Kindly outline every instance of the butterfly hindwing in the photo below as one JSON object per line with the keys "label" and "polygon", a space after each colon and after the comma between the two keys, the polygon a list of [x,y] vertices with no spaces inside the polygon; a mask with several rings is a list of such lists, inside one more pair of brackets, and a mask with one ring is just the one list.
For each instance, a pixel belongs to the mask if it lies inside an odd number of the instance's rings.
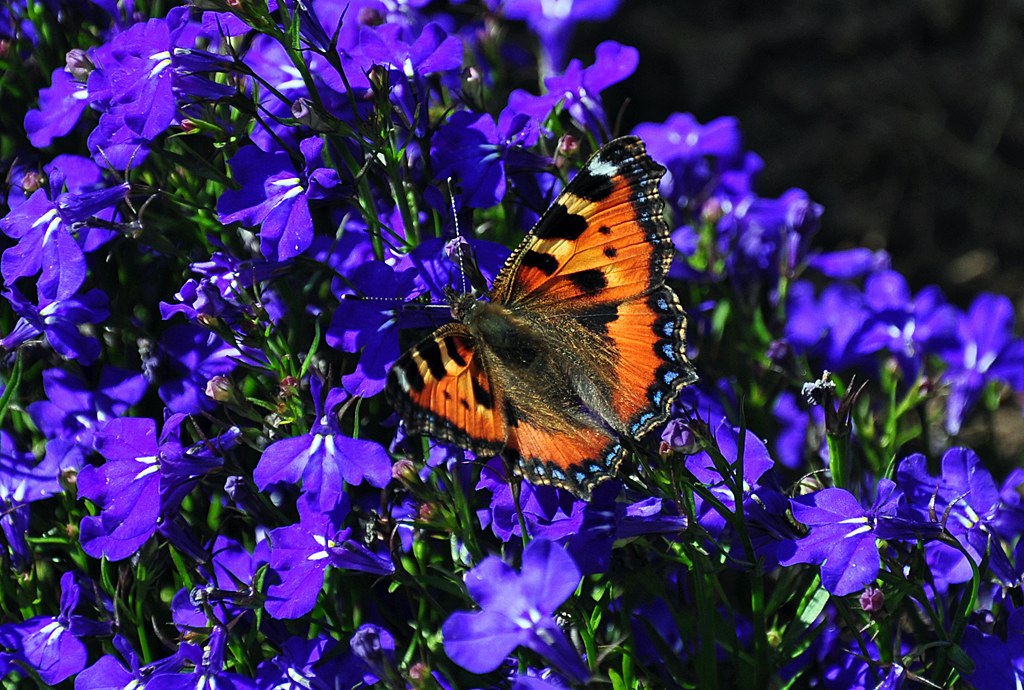
{"label": "butterfly hindwing", "polygon": [[620,301],[634,297],[662,284],[672,253],[672,246],[662,214],[663,203],[656,189],[665,170],[646,155],[643,142],[638,137],[622,137],[601,148],[571,181],[513,254],[495,281],[491,299],[514,306],[572,302],[594,304]]}
{"label": "butterfly hindwing", "polygon": [[494,390],[469,330],[461,323],[450,323],[442,327],[400,357],[390,371],[385,391],[386,398],[404,419],[410,433],[424,433],[469,449],[479,455],[495,455],[504,448],[507,434],[506,423],[502,414],[500,392]]}
{"label": "butterfly hindwing", "polygon": [[539,428],[527,422],[520,422],[515,429],[505,453],[512,456],[520,473],[533,484],[548,484],[567,489],[585,500],[589,500],[592,488],[600,482],[613,476],[626,453],[621,443],[612,436],[590,428],[582,428],[558,432]]}

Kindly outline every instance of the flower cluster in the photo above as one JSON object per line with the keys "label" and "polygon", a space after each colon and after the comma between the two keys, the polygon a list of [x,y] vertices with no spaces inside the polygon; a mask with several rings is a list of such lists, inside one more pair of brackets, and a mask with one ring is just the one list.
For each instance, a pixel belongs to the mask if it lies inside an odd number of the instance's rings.
{"label": "flower cluster", "polygon": [[762,159],[745,149],[738,121],[725,117],[703,124],[680,112],[633,129],[666,172],[660,183],[675,253],[668,277],[689,315],[687,346],[701,378],[675,401],[668,424],[636,446],[614,480],[597,486],[590,501],[508,475],[502,461],[408,434],[382,395],[390,368],[415,339],[450,318],[447,294],[494,280],[513,247],[592,153],[619,133],[601,92],[633,74],[641,52],[609,40],[584,60],[567,58],[575,23],[609,19],[618,0],[488,0],[464,3],[301,0],[212,1],[166,9],[164,3],[11,0],[0,11],[3,199],[0,214],[0,676],[55,687],[402,688],[562,688],[594,681],[621,687],[1001,688],[1024,684],[1022,471],[989,470],[991,413],[1018,405],[1024,389],[1024,340],[1014,336],[1014,309],[1004,295],[980,294],[964,312],[931,286],[914,293],[883,252],[815,250],[823,209],[798,188],[771,199],[756,193]]}

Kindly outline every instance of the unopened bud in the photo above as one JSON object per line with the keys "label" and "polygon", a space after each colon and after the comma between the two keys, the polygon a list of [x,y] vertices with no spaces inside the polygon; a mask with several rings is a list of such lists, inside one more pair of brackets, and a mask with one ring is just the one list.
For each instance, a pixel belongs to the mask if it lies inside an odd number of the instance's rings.
{"label": "unopened bud", "polygon": [[674,453],[678,453],[686,455],[693,455],[701,450],[701,445],[699,440],[685,420],[675,418],[668,421],[662,434],[659,452],[662,456]]}
{"label": "unopened bud", "polygon": [[419,661],[408,669],[409,678],[415,687],[421,687],[421,685],[431,674],[429,668]]}
{"label": "unopened bud", "polygon": [[406,486],[419,485],[421,481],[414,463],[410,460],[406,458],[401,458],[392,465],[392,477]]}
{"label": "unopened bud", "polygon": [[721,219],[725,212],[721,202],[717,197],[711,197],[705,201],[701,209],[701,217],[703,221],[712,225],[716,223]]}
{"label": "unopened bud", "polygon": [[578,138],[570,134],[565,134],[559,139],[558,146],[558,153],[564,156],[570,156],[576,152],[579,146],[579,142]]}
{"label": "unopened bud", "polygon": [[218,375],[210,379],[207,384],[205,391],[207,397],[217,402],[228,402],[234,397],[234,388],[232,383],[228,377],[222,375]]}
{"label": "unopened bud", "polygon": [[29,171],[24,174],[21,186],[26,197],[30,196],[34,192],[43,187],[46,183],[46,179],[44,175],[37,171]]}
{"label": "unopened bud", "polygon": [[317,132],[328,132],[332,130],[326,119],[318,113],[313,103],[310,99],[303,97],[299,97],[291,106],[291,110],[292,116],[302,124]]}
{"label": "unopened bud", "polygon": [[371,7],[363,7],[358,12],[356,16],[356,21],[359,26],[377,26],[384,23],[384,19],[380,12],[376,9]]}
{"label": "unopened bud", "polygon": [[373,65],[369,71],[368,76],[369,80],[375,91],[386,91],[388,87],[389,82],[387,69],[379,65]]}
{"label": "unopened bud", "polygon": [[282,397],[293,397],[297,392],[300,382],[296,377],[288,376],[279,381],[279,395]]}
{"label": "unopened bud", "polygon": [[89,75],[95,68],[94,64],[83,49],[76,48],[69,51],[66,56],[66,71],[72,75],[77,80],[83,82],[87,80]]}
{"label": "unopened bud", "polygon": [[881,611],[885,600],[884,594],[880,589],[872,587],[867,587],[861,594],[859,598],[860,605],[863,611],[874,614]]}

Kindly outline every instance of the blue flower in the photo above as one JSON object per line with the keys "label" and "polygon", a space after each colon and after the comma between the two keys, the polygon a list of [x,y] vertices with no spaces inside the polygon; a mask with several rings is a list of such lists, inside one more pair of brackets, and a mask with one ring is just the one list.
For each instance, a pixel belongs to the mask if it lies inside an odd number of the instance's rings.
{"label": "blue flower", "polygon": [[11,287],[19,277],[32,276],[43,271],[37,283],[37,288],[41,297],[51,300],[61,300],[70,298],[84,282],[86,270],[84,253],[71,235],[71,225],[60,215],[56,206],[49,198],[45,190],[39,189],[34,192],[28,201],[0,220],[0,230],[13,239],[19,240],[17,245],[4,251],[0,264],[0,271],[6,284]]}
{"label": "blue flower", "polygon": [[64,469],[78,469],[75,462],[63,463],[64,458],[55,453],[48,452],[42,461],[37,464],[33,453],[21,451],[12,436],[0,429],[0,527],[6,540],[8,554],[15,569],[22,572],[31,564],[33,556],[26,539],[29,532],[29,504],[64,491],[58,479]]}
{"label": "blue flower", "polygon": [[[1002,583],[1013,585],[1019,581],[1002,546],[1001,536],[1011,540],[1024,529],[1024,524],[1015,506],[1004,504],[994,480],[975,453],[966,447],[950,448],[943,456],[940,475],[936,478],[929,474],[927,460],[922,454],[914,454],[902,459],[897,472],[899,484],[906,496],[909,509],[926,521],[932,514],[938,519],[945,517],[944,528],[957,539],[976,565],[981,564],[983,556],[988,552],[990,569]],[[926,548],[926,556],[937,583],[965,583],[973,577],[972,567],[961,551],[940,542],[930,542]],[[1005,520],[1009,511],[1016,520]]]}
{"label": "blue flower", "polygon": [[75,360],[84,365],[90,364],[100,355],[100,347],[97,339],[82,334],[78,327],[82,324],[103,322],[109,315],[107,295],[97,288],[79,296],[53,300],[41,296],[38,307],[26,300],[17,289],[13,287],[3,293],[14,311],[20,318],[10,333],[0,340],[0,350],[11,350],[39,335],[45,334],[48,344],[61,356]]}
{"label": "blue flower", "polygon": [[1006,623],[1005,642],[995,635],[984,633],[974,625],[967,625],[961,644],[963,650],[974,663],[974,671],[964,676],[964,680],[978,690],[1002,690],[1006,688],[1018,688],[1024,685],[1024,608],[1017,608],[1011,612]]}
{"label": "blue flower", "polygon": [[37,671],[44,682],[50,685],[55,685],[84,669],[87,661],[87,651],[84,643],[77,638],[82,636],[110,634],[110,624],[92,620],[73,613],[77,607],[81,592],[73,573],[65,572],[61,578],[61,593],[60,612],[58,616],[39,616],[11,626],[12,631],[19,640],[21,647],[17,656],[30,667]]}
{"label": "blue flower", "polygon": [[173,513],[202,476],[223,464],[223,460],[211,452],[212,446],[202,443],[188,449],[183,448],[177,434],[184,415],[175,415],[166,420],[159,445],[156,433],[156,421],[148,418],[121,418],[109,421],[96,437],[97,451],[109,461],[100,467],[85,465],[77,477],[78,494],[101,507],[101,515],[84,517],[81,522],[81,543],[84,551],[95,558],[104,557],[110,560],[120,560],[133,555],[157,528],[159,518]]}
{"label": "blue flower", "polygon": [[[161,317],[166,320],[181,312],[191,321],[201,324],[203,319],[211,317],[222,318],[233,327],[238,327],[242,318],[251,318],[255,312],[254,298],[247,291],[255,285],[263,283],[290,266],[292,262],[278,262],[262,260],[240,260],[227,252],[214,252],[209,260],[192,263],[190,269],[200,276],[200,280],[189,279],[175,296],[179,304],[160,302]],[[271,321],[278,322],[285,312],[276,308],[273,289],[265,286],[260,292],[260,305],[266,312]]]}
{"label": "blue flower", "polygon": [[209,621],[207,611],[211,609],[218,620],[230,620],[237,617],[253,615],[248,605],[257,595],[254,578],[261,567],[268,564],[270,559],[270,544],[265,540],[258,541],[251,555],[241,543],[223,535],[218,535],[205,557],[207,561],[199,568],[199,576],[203,584],[198,584],[192,589],[183,588],[173,598],[170,608],[175,625],[183,632],[206,626]]}
{"label": "blue flower", "polygon": [[158,393],[170,411],[177,413],[190,413],[213,410],[217,405],[204,392],[208,383],[213,377],[230,373],[244,356],[238,349],[225,343],[218,335],[192,324],[174,325],[164,333],[160,345],[161,357],[143,363],[147,373],[154,379],[160,374]]}
{"label": "blue flower", "polygon": [[281,645],[282,653],[267,661],[261,662],[255,674],[257,682],[261,688],[274,688],[282,690],[302,690],[306,688],[356,688],[369,674],[372,680],[365,684],[370,685],[377,680],[367,669],[365,663],[351,652],[343,653],[336,652],[338,641],[322,634],[309,640],[294,636]]}
{"label": "blue flower", "polygon": [[388,372],[401,353],[399,345],[399,327],[409,327],[408,316],[422,316],[422,310],[405,302],[423,290],[417,286],[416,271],[410,268],[397,273],[390,265],[372,259],[357,267],[351,276],[351,283],[358,295],[348,299],[342,298],[334,312],[325,338],[330,346],[342,351],[362,354],[355,371],[342,377],[343,386],[352,394],[367,397],[377,394],[384,389]]}
{"label": "blue flower", "polygon": [[[559,540],[578,532],[582,526],[586,502],[577,499],[567,491],[546,485],[535,486],[526,481],[521,483],[519,501],[530,535],[551,540]],[[490,527],[495,536],[506,542],[513,538],[522,536],[521,525],[508,481],[504,476],[501,459],[496,458],[487,462],[482,471],[476,488],[490,491],[492,495],[487,507],[477,513],[483,529]]]}
{"label": "blue flower", "polygon": [[817,270],[831,278],[842,280],[852,280],[863,277],[872,273],[889,270],[891,266],[891,258],[887,251],[881,250],[874,251],[864,248],[856,248],[846,250],[814,254],[808,257],[807,262],[808,266]]}
{"label": "blue flower", "polygon": [[102,369],[98,383],[94,389],[84,380],[75,374],[59,369],[49,369],[43,372],[43,384],[47,399],[31,403],[27,409],[37,427],[49,439],[67,439],[78,445],[86,455],[94,449],[94,434],[112,419],[120,417],[126,413],[129,407],[140,402],[149,386],[141,374],[108,365]]}
{"label": "blue flower", "polygon": [[915,538],[920,534],[937,535],[936,526],[923,520],[918,522],[899,517],[897,513],[898,503],[902,496],[892,481],[883,479],[878,482],[877,496],[870,509],[864,509],[853,495],[846,490],[830,488],[791,500],[794,519],[811,528],[808,536],[795,542],[790,554],[780,559],[780,564],[786,566],[802,563],[820,564],[822,584],[827,591],[837,596],[842,596],[859,591],[876,579],[881,563],[876,538]]}
{"label": "blue flower", "polygon": [[267,259],[283,261],[297,256],[310,247],[313,237],[313,224],[309,202],[327,198],[333,194],[333,190],[340,182],[337,171],[324,167],[322,157],[324,142],[315,136],[303,140],[299,145],[306,163],[302,171],[297,171],[288,155],[283,152],[265,153],[254,145],[245,146],[229,161],[236,181],[242,186],[240,190],[225,190],[218,201],[217,211],[221,222],[225,224],[239,221],[248,226],[260,226],[261,252]]}
{"label": "blue flower", "polygon": [[765,199],[749,193],[732,202],[729,210],[718,223],[719,243],[727,243],[727,273],[743,295],[749,294],[754,287],[766,286],[773,304],[777,298],[777,286],[780,278],[791,278],[806,255],[811,239],[818,231],[823,207],[811,200],[805,191],[798,189],[790,189],[777,199]]}
{"label": "blue flower", "polygon": [[904,277],[894,271],[883,271],[870,274],[865,282],[864,295],[867,317],[859,333],[852,338],[851,346],[857,353],[870,354],[884,349],[897,358],[908,382],[916,379],[925,355],[947,351],[955,346],[956,312],[945,300],[940,290],[933,286],[926,287],[912,298]]}
{"label": "blue flower", "polygon": [[834,371],[857,365],[866,365],[872,361],[870,357],[856,351],[851,342],[858,333],[869,313],[864,304],[863,294],[852,284],[844,282],[829,283],[822,291],[820,297],[815,297],[814,285],[808,281],[798,281],[790,287],[787,308],[789,317],[785,325],[785,336],[797,352],[804,353],[820,362],[823,367]]}
{"label": "blue flower", "polygon": [[524,114],[515,114],[508,107],[501,113],[497,126],[490,114],[461,111],[453,113],[450,119],[431,139],[431,156],[434,161],[434,175],[436,180],[445,180],[451,176],[458,182],[462,192],[462,203],[467,206],[485,208],[496,204],[504,197],[506,190],[506,160],[510,148],[531,145],[537,138],[536,122]]}
{"label": "blue flower", "polygon": [[465,582],[470,595],[483,610],[476,612],[454,612],[442,626],[444,650],[454,662],[474,673],[487,673],[498,668],[518,645],[525,646],[547,659],[560,671],[577,682],[585,683],[591,676],[553,617],[554,612],[576,589],[582,579],[574,560],[560,547],[547,539],[535,539],[523,550],[521,574],[496,557],[488,557],[466,575]]}
{"label": "blue flower", "polygon": [[438,24],[431,22],[424,26],[418,36],[414,36],[411,28],[391,23],[374,26],[365,25],[360,29],[358,46],[353,52],[355,62],[368,72],[375,64],[387,69],[391,100],[399,106],[399,114],[404,117],[403,126],[421,136],[425,134],[428,120],[427,103],[428,86],[424,76],[433,73],[451,73],[460,68],[463,62],[463,44],[457,36],[449,36]]}
{"label": "blue flower", "polygon": [[44,148],[50,145],[53,139],[69,133],[74,127],[88,104],[89,93],[85,82],[77,79],[63,66],[52,72],[51,87],[40,89],[39,96],[39,108],[29,110],[25,117],[24,126],[32,145],[38,148]]}
{"label": "blue flower", "polygon": [[986,385],[993,381],[1007,382],[1016,392],[1024,391],[1024,339],[1013,338],[1014,311],[1009,299],[1004,296],[985,293],[975,299],[967,314],[958,314],[957,331],[959,346],[947,352],[944,357],[950,366],[943,376],[943,380],[949,384],[950,393],[947,405],[946,429],[951,434],[958,434],[963,421],[972,410]]}
{"label": "blue flower", "polygon": [[198,76],[198,72],[224,70],[231,63],[228,59],[192,48],[196,35],[188,30],[188,8],[171,8],[166,19],[151,19],[120,33],[108,44],[90,52],[89,57],[94,65],[87,82],[88,100],[93,107],[101,111],[99,122],[88,138],[88,146],[97,162],[121,170],[141,164],[147,156],[151,142],[169,126],[176,117],[178,95],[214,99],[231,95],[236,89]]}
{"label": "blue flower", "polygon": [[614,542],[621,540],[632,540],[647,534],[678,534],[686,529],[688,522],[686,517],[680,514],[675,503],[654,497],[634,502],[616,502],[616,498],[622,491],[618,482],[606,482],[595,489],[591,501],[584,506],[583,520],[578,533],[569,538],[567,548],[583,575],[608,572],[611,565],[611,559]]}
{"label": "blue flower", "polygon": [[525,114],[539,123],[543,123],[553,108],[559,103],[581,127],[599,137],[607,137],[610,130],[600,97],[600,91],[631,76],[639,63],[639,52],[634,48],[622,45],[613,41],[605,41],[597,46],[595,53],[595,63],[585,69],[578,60],[571,60],[563,75],[544,78],[544,83],[547,91],[546,95],[534,96],[518,88],[510,94],[508,104],[512,111]]}
{"label": "blue flower", "polygon": [[[721,117],[702,125],[690,113],[673,113],[663,124],[641,123],[631,132],[644,140],[649,155],[668,170],[660,182],[661,195],[675,211],[679,223],[689,222],[699,214],[702,206],[711,196],[723,194],[723,179],[727,172],[743,171],[746,157],[757,155],[744,152],[742,135],[736,118]],[[745,186],[752,187],[752,181]]]}
{"label": "blue flower", "polygon": [[617,10],[622,0],[506,0],[501,6],[501,11],[507,19],[525,20],[528,26],[539,37],[543,51],[541,72],[546,75],[561,70],[565,63],[576,23],[580,21],[604,21],[610,18]]}
{"label": "blue flower", "polygon": [[348,495],[341,494],[339,502],[328,512],[312,511],[306,501],[298,502],[299,523],[273,530],[270,535],[272,545],[271,568],[280,578],[280,582],[269,586],[265,608],[272,617],[283,619],[297,618],[312,610],[323,584],[327,566],[379,575],[389,575],[395,571],[390,559],[376,554],[352,538],[352,529],[341,527],[350,507]]}
{"label": "blue flower", "polygon": [[266,448],[254,472],[254,481],[261,490],[276,482],[298,483],[301,479],[306,502],[311,510],[326,512],[344,497],[344,484],[358,485],[365,481],[381,489],[391,480],[391,461],[385,449],[374,441],[355,439],[342,434],[336,410],[347,395],[342,389],[332,389],[327,393],[325,402],[321,402],[322,383],[314,377],[311,383],[317,418],[308,434],[276,441]]}
{"label": "blue flower", "polygon": [[190,646],[182,644],[174,655],[140,667],[138,657],[127,640],[118,634],[113,637],[113,645],[128,663],[127,667],[113,655],[104,655],[96,663],[82,671],[75,679],[76,690],[107,690],[132,687],[156,689],[191,690],[196,687],[195,682],[179,673],[189,656]]}

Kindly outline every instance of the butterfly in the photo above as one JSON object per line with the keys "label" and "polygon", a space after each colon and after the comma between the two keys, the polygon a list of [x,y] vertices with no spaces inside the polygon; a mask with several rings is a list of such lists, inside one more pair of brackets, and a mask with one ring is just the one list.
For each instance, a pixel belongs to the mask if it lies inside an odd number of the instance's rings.
{"label": "butterfly", "polygon": [[588,501],[595,486],[615,474],[631,443],[665,420],[681,389],[697,381],[696,371],[684,353],[685,312],[665,279],[673,251],[657,185],[666,170],[650,159],[640,138],[626,135],[601,147],[563,190],[499,271],[485,301],[470,293],[448,294],[454,321],[443,326],[400,357],[389,371],[384,395],[402,417],[410,433],[425,434],[469,450],[479,457],[501,456],[530,483],[554,485]]}

